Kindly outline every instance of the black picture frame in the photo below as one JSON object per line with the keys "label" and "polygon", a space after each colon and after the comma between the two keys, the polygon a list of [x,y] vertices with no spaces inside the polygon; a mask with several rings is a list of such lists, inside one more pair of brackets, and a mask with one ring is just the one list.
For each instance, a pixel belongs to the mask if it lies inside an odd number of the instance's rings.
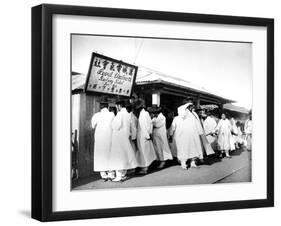
{"label": "black picture frame", "polygon": [[[274,20],[267,18],[260,18],[214,15],[154,11],[126,9],[56,5],[43,4],[32,8],[32,218],[42,221],[71,220],[76,219],[118,217],[127,216],[176,213],[202,211],[238,209],[248,208],[269,207],[274,206]],[[257,26],[267,27],[267,135],[267,198],[265,199],[203,203],[187,204],[174,204],[168,205],[120,208],[55,212],[52,209],[52,121],[52,112],[53,108],[52,103],[53,94],[52,75],[52,17],[56,14],[90,16],[117,18],[156,20],[219,24]]]}

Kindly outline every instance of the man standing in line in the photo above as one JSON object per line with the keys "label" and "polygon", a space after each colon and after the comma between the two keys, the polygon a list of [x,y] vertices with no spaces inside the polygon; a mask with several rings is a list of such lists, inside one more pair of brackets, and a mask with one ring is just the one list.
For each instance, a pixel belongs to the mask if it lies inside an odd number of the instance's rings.
{"label": "man standing in line", "polygon": [[112,130],[111,125],[114,118],[114,114],[108,110],[108,104],[104,103],[100,103],[100,112],[94,114],[91,120],[92,128],[95,129],[94,142],[94,168],[93,170],[100,173],[101,178],[105,181],[109,180],[107,179],[112,179],[112,174],[109,173],[109,167],[108,163],[109,155],[111,147],[111,140]]}
{"label": "man standing in line", "polygon": [[160,163],[157,168],[161,169],[165,166],[166,162],[166,160],[171,160],[173,159],[169,145],[167,136],[166,123],[166,119],[164,115],[163,115],[161,111],[161,107],[157,107],[156,105],[151,106],[153,107],[148,108],[148,111],[153,115],[152,118],[153,130],[152,134],[154,147],[155,151],[156,151],[157,159]]}
{"label": "man standing in line", "polygon": [[131,142],[132,137],[131,136],[131,117],[126,108],[125,107],[125,101],[119,101],[117,104],[120,110],[115,117],[112,122],[112,130],[113,128],[112,137],[112,143],[110,155],[109,160],[109,169],[116,171],[116,177],[111,181],[116,182],[122,181],[126,179],[126,173],[128,169],[133,169],[137,167],[137,162],[135,154]]}
{"label": "man standing in line", "polygon": [[[202,156],[204,156],[204,152],[205,150],[205,155],[210,155],[214,154],[214,152],[206,137],[205,132],[203,128],[201,120],[198,115],[195,111],[194,105],[191,111],[191,112],[193,115],[196,122],[198,134],[200,138],[202,146]],[[203,158],[201,159],[201,162],[203,162]]]}
{"label": "man standing in line", "polygon": [[137,133],[138,123],[138,119],[136,115],[136,111],[135,108],[134,103],[128,103],[126,106],[126,108],[129,114],[130,114],[130,118],[131,122],[130,125],[131,125],[130,129],[131,133],[131,143],[133,148],[136,153],[137,151]]}
{"label": "man standing in line", "polygon": [[206,136],[207,139],[213,150],[217,150],[217,140],[214,132],[217,125],[217,123],[215,119],[214,119],[212,115],[208,110],[207,114],[207,118],[204,120],[203,125]]}
{"label": "man standing in line", "polygon": [[149,114],[146,110],[145,108],[145,104],[144,100],[140,99],[136,105],[136,108],[140,111],[139,116],[138,126],[137,137],[138,150],[137,153],[138,166],[141,167],[139,174],[147,174],[148,170],[149,167],[154,160],[156,160],[156,154],[153,146],[152,139],[152,129],[153,127],[151,118]]}
{"label": "man standing in line", "polygon": [[249,152],[252,148],[252,126],[253,128],[252,121],[252,112],[249,113],[249,118],[245,123],[245,130],[246,138],[247,146],[247,150],[249,150]]}

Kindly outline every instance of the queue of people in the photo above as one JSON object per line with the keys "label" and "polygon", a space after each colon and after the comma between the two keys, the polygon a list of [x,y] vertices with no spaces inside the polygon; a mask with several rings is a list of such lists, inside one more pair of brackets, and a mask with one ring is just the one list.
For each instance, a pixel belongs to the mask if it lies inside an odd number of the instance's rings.
{"label": "queue of people", "polygon": [[169,160],[176,159],[183,169],[186,170],[191,167],[198,168],[198,163],[203,162],[206,157],[219,153],[220,158],[224,157],[231,158],[230,151],[238,148],[238,144],[248,142],[247,147],[251,148],[251,142],[252,124],[250,118],[246,124],[247,136],[243,139],[243,133],[241,127],[236,123],[234,119],[228,120],[223,113],[218,123],[209,111],[205,116],[196,113],[192,100],[186,100],[177,110],[177,116],[173,117],[171,123],[167,123],[161,108],[155,105],[147,108],[143,99],[139,99],[132,102],[124,100],[117,102],[117,111],[116,115],[110,111],[107,104],[100,104],[100,112],[94,114],[91,121],[93,130],[95,128],[94,143],[94,171],[99,172],[101,177],[105,181],[109,181],[118,182],[126,180],[128,172],[137,169],[135,173],[143,175],[147,174],[152,163],[157,162],[157,168],[162,169]]}

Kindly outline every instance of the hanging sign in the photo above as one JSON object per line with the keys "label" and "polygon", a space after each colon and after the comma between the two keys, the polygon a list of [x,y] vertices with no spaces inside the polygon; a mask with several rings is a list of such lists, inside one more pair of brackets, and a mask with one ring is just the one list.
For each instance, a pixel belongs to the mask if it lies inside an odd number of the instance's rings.
{"label": "hanging sign", "polygon": [[85,86],[85,90],[88,91],[103,93],[113,94],[125,96],[131,96],[137,73],[137,67],[133,65],[124,62],[96,53],[92,53],[92,56],[88,74]]}

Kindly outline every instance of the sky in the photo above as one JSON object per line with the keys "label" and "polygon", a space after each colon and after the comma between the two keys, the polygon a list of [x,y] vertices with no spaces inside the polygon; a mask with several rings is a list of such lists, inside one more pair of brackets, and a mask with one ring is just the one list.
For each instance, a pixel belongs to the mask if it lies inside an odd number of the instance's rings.
{"label": "sky", "polygon": [[159,39],[103,36],[87,35],[72,35],[72,71],[87,74],[89,67],[92,52],[96,52],[125,62],[147,67],[165,74],[180,78],[204,88],[217,95],[237,101],[236,105],[250,109],[252,104],[252,43],[220,42],[213,41],[191,40]]}

